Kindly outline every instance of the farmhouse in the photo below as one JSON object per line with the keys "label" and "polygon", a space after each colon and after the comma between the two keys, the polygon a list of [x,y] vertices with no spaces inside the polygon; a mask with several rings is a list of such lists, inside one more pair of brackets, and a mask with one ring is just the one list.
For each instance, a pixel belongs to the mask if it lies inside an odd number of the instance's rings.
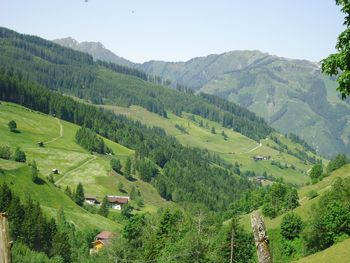
{"label": "farmhouse", "polygon": [[125,204],[128,204],[130,198],[127,196],[118,196],[108,195],[107,198],[107,200],[111,208],[118,210],[121,210],[121,206]]}
{"label": "farmhouse", "polygon": [[91,205],[96,205],[100,203],[95,196],[86,195],[85,198],[85,202]]}
{"label": "farmhouse", "polygon": [[92,242],[93,247],[94,248],[90,250],[90,254],[96,253],[97,252],[105,246],[108,246],[111,241],[112,238],[116,237],[116,233],[108,231],[102,231],[95,237],[95,241]]}

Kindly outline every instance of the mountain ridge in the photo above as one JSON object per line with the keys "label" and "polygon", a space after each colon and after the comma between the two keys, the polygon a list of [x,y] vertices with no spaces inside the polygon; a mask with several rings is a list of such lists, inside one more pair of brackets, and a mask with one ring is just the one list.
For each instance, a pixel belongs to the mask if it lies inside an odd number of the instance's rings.
{"label": "mountain ridge", "polygon": [[331,157],[340,152],[350,153],[350,118],[346,117],[350,114],[350,105],[339,98],[335,90],[337,84],[333,78],[322,76],[319,63],[301,59],[293,59],[281,57],[256,50],[248,50],[244,51],[230,51],[219,54],[213,54],[203,57],[193,58],[187,61],[171,62],[153,60],[140,64],[131,65],[150,75],[159,76],[172,82],[171,87],[175,88],[179,85],[188,87],[196,91],[216,95],[245,107],[262,117],[274,128],[283,133],[295,133],[305,140],[322,154]]}

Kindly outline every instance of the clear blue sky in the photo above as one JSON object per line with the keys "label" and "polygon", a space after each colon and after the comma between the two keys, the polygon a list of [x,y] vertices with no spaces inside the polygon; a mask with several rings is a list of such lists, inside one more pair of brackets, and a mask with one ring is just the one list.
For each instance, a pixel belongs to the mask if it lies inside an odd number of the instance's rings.
{"label": "clear blue sky", "polygon": [[151,59],[173,61],[182,61],[198,56],[204,56],[214,53],[220,53],[232,50],[249,50],[256,49],[280,56],[318,61],[333,52],[337,36],[343,29],[342,23],[343,16],[333,0],[90,0],[86,2],[82,0],[0,0],[0,25],[24,33],[37,35],[47,39],[54,39],[70,36],[80,41],[99,41],[116,54],[136,62],[143,62]]}

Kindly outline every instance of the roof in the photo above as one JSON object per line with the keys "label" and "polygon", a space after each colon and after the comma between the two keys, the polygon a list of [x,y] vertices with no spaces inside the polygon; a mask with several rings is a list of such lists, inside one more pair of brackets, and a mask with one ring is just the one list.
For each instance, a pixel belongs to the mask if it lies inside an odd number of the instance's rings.
{"label": "roof", "polygon": [[129,202],[129,197],[127,196],[107,196],[107,199],[109,203],[113,203],[126,204]]}
{"label": "roof", "polygon": [[94,196],[90,195],[85,195],[85,199],[92,200],[96,200],[98,199]]}
{"label": "roof", "polygon": [[115,236],[116,234],[116,233],[108,231],[104,231],[100,232],[96,237],[96,240],[106,240],[111,238]]}

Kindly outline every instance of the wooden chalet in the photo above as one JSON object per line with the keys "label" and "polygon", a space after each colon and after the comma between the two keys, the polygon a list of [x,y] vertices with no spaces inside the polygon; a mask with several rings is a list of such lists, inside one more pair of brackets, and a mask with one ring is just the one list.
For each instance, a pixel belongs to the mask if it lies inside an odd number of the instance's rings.
{"label": "wooden chalet", "polygon": [[128,204],[130,199],[128,196],[116,196],[108,195],[107,198],[107,200],[111,208],[118,210],[121,210],[122,205]]}
{"label": "wooden chalet", "polygon": [[109,245],[111,241],[115,236],[116,238],[116,233],[108,231],[101,231],[95,238],[95,239],[92,243],[93,247],[90,251],[90,254],[96,253],[97,252],[104,247]]}

